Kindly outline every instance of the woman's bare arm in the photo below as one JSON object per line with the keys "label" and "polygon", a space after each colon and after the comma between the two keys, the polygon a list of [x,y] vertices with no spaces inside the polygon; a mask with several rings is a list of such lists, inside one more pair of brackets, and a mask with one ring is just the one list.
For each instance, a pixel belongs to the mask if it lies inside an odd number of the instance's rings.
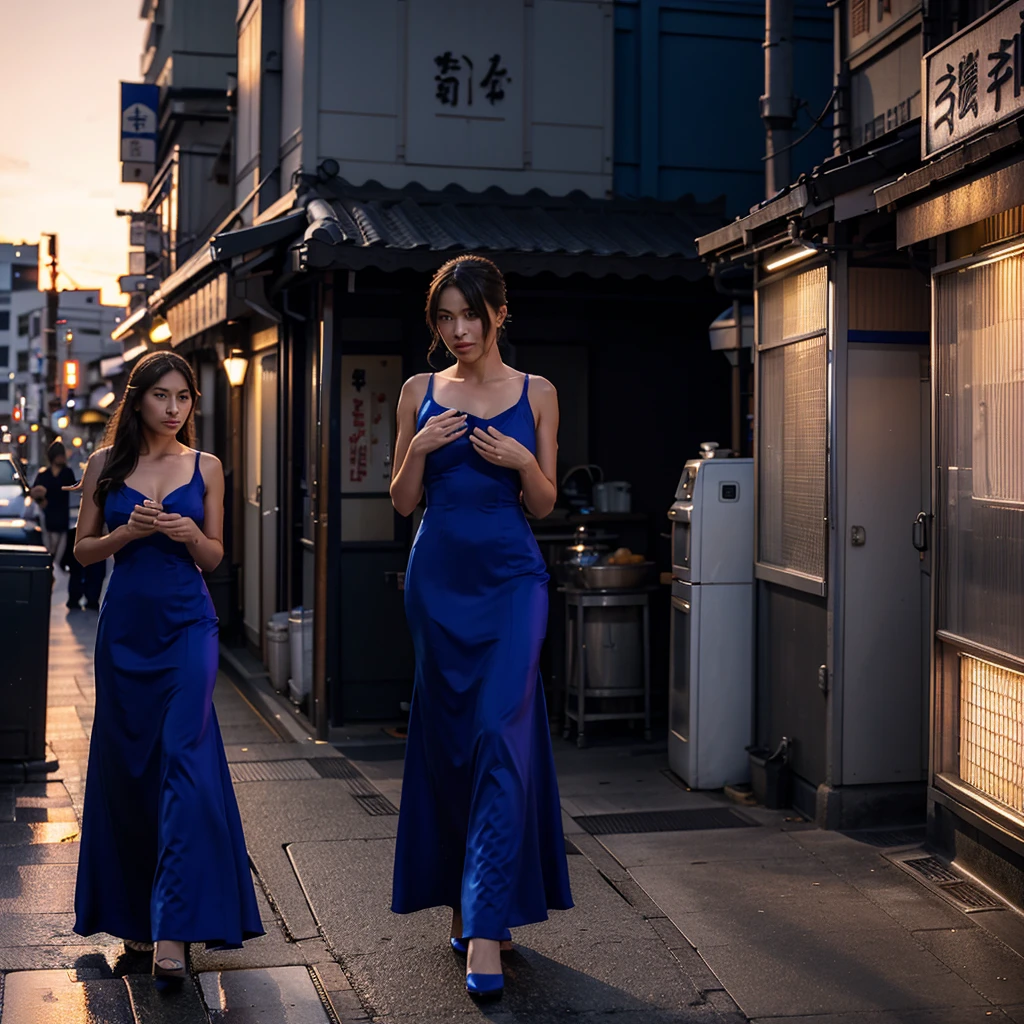
{"label": "woman's bare arm", "polygon": [[529,512],[537,518],[544,518],[553,510],[557,496],[557,436],[559,421],[557,391],[546,378],[530,376],[529,397],[531,408],[537,411],[536,432],[536,456],[520,473],[522,484],[523,502]]}
{"label": "woman's bare arm", "polygon": [[[110,533],[104,533],[104,519],[102,510],[95,501],[96,486],[110,448],[104,448],[96,451],[90,456],[81,482],[78,486],[82,492],[74,551],[75,558],[84,566],[104,561],[142,533],[129,524],[118,527]],[[157,510],[153,510],[150,514],[154,519]]]}

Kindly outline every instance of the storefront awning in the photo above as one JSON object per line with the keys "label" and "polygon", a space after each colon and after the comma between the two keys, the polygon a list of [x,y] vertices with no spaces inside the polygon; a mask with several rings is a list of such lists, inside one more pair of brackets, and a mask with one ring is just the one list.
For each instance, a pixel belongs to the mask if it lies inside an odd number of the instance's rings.
{"label": "storefront awning", "polygon": [[[339,269],[432,270],[445,255],[473,252],[493,256],[504,271],[529,275],[550,272],[563,277],[580,272],[596,278],[606,276],[698,279],[706,274],[693,239],[723,223],[720,204],[700,204],[690,199],[671,204],[649,200],[597,200],[578,193],[556,198],[538,190],[516,196],[495,188],[476,194],[456,186],[433,192],[416,185],[394,191],[372,182],[358,188],[333,180],[304,195],[305,222],[297,223],[290,249],[291,270]],[[283,240],[279,226],[284,218],[274,227],[269,223],[215,236],[210,248],[216,258],[227,259]],[[285,216],[295,224],[294,211]]]}

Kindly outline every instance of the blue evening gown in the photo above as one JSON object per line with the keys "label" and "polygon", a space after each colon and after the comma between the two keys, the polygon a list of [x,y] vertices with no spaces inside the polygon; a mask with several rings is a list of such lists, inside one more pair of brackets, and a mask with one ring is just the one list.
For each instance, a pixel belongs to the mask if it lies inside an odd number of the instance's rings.
{"label": "blue evening gown", "polygon": [[[174,940],[237,948],[243,940],[263,934],[239,814],[212,699],[218,664],[218,622],[202,574],[184,544],[158,533],[128,543],[117,554],[98,622],[95,654],[96,706],[90,749],[75,900],[77,934],[102,932],[137,941]],[[192,480],[165,497],[164,508],[203,523],[205,489],[197,456]],[[110,531],[127,522],[134,506],[148,497],[125,484],[105,498],[105,518]]]}
{"label": "blue evening gown", "polygon": [[[488,463],[474,450],[468,436],[473,427],[495,427],[534,452],[537,444],[526,379],[518,403],[490,420],[469,416],[467,434],[427,456],[424,479],[427,507],[411,551],[405,581],[405,606],[416,654],[416,676],[408,733],[394,870],[392,910],[402,914],[434,906],[462,907],[464,937],[503,939],[506,929],[546,920],[548,910],[572,907],[559,800],[545,700],[539,672],[539,657],[547,626],[547,570],[520,503],[520,473]],[[433,399],[433,375],[418,413],[417,428],[445,409]]]}

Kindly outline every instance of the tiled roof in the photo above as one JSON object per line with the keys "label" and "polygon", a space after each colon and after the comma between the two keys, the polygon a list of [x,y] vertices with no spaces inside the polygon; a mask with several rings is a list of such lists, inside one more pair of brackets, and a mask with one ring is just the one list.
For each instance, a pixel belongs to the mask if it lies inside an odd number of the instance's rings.
{"label": "tiled roof", "polygon": [[317,187],[320,195],[332,203],[342,240],[328,243],[314,237],[296,247],[308,246],[302,266],[351,267],[374,265],[387,269],[436,265],[438,253],[478,252],[501,257],[502,269],[530,274],[548,271],[564,276],[580,272],[599,277],[607,275],[697,278],[704,275],[694,238],[723,225],[725,219],[718,204],[699,204],[688,198],[672,204],[648,200],[594,199],[577,192],[564,197],[553,197],[539,190],[516,196],[495,188],[475,194],[456,186],[433,192],[415,185],[393,191],[371,182],[357,188],[336,180]]}

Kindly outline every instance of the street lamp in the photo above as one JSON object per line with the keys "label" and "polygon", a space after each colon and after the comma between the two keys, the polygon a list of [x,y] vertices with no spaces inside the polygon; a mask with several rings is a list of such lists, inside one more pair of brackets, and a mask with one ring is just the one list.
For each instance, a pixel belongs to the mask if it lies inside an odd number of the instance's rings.
{"label": "street lamp", "polygon": [[246,357],[242,354],[241,350],[234,349],[230,355],[223,360],[223,365],[231,386],[236,387],[241,386],[244,382],[248,361]]}
{"label": "street lamp", "polygon": [[150,340],[154,343],[161,343],[170,340],[172,334],[170,326],[166,319],[158,315],[154,320],[149,334]]}

